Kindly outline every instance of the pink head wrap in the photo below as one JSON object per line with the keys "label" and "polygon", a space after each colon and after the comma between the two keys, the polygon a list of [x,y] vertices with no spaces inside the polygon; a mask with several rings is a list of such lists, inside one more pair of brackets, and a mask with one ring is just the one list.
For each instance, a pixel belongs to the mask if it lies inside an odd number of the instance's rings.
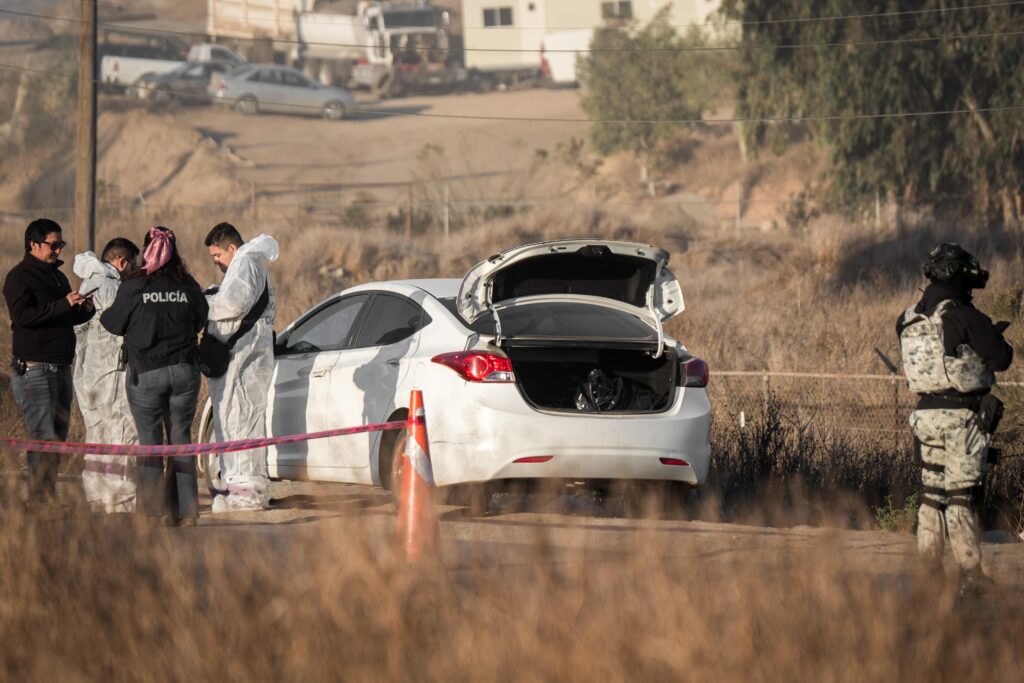
{"label": "pink head wrap", "polygon": [[171,230],[159,227],[152,227],[149,233],[151,241],[145,249],[143,254],[144,262],[144,269],[146,273],[152,273],[158,270],[168,262],[174,253],[175,235]]}

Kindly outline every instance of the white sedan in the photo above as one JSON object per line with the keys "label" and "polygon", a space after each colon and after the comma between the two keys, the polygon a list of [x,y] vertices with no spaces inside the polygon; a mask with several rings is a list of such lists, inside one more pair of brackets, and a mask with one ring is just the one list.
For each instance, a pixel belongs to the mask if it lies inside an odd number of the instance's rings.
{"label": "white sedan", "polygon": [[[666,481],[701,486],[709,473],[711,409],[706,389],[708,366],[663,332],[662,323],[684,309],[679,284],[667,265],[668,253],[651,245],[583,238],[521,246],[495,255],[473,268],[465,278],[377,282],[351,287],[321,302],[278,335],[273,385],[268,388],[267,434],[284,435],[405,419],[410,390],[422,389],[435,480],[439,486],[488,483],[494,487],[520,480],[589,481]],[[282,445],[268,449],[268,466],[272,478],[382,485],[390,489],[400,466],[404,431],[384,431]],[[201,434],[209,435],[211,415],[206,408]]]}

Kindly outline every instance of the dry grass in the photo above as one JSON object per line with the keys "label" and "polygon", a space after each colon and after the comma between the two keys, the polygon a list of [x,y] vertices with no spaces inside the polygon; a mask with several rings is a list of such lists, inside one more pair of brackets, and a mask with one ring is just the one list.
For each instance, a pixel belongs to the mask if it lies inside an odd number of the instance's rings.
{"label": "dry grass", "polygon": [[0,633],[4,640],[2,666],[8,680],[198,680],[495,681],[692,680],[737,681],[904,681],[1017,680],[1024,619],[1014,600],[963,609],[955,604],[953,591],[908,566],[869,567],[827,539],[804,550],[763,555],[749,550],[744,561],[693,558],[686,542],[640,531],[615,555],[568,550],[538,536],[523,544],[512,563],[469,552],[458,564],[410,566],[392,551],[389,524],[375,530],[354,523],[329,536],[295,530],[296,540],[249,532],[147,530],[126,519],[101,517],[44,522],[7,507],[0,536]]}

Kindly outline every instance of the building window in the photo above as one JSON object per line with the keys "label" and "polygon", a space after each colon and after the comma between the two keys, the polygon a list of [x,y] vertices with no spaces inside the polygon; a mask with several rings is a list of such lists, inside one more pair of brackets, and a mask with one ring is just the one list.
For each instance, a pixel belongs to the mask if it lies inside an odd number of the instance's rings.
{"label": "building window", "polygon": [[610,1],[602,2],[601,6],[603,19],[608,20],[629,20],[633,17],[631,0],[616,0]]}
{"label": "building window", "polygon": [[505,26],[513,26],[513,7],[500,7],[498,8],[488,8],[483,10],[484,27]]}

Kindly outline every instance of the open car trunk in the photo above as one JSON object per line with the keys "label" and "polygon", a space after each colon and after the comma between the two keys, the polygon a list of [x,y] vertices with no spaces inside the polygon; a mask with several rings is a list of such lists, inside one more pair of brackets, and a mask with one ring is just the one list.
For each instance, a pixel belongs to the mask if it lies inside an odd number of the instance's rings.
{"label": "open car trunk", "polygon": [[605,348],[505,347],[505,351],[510,358],[517,386],[529,403],[538,408],[559,411],[605,413],[652,413],[665,411],[672,405],[677,384],[678,362],[674,349],[668,348],[656,359],[645,351]]}

